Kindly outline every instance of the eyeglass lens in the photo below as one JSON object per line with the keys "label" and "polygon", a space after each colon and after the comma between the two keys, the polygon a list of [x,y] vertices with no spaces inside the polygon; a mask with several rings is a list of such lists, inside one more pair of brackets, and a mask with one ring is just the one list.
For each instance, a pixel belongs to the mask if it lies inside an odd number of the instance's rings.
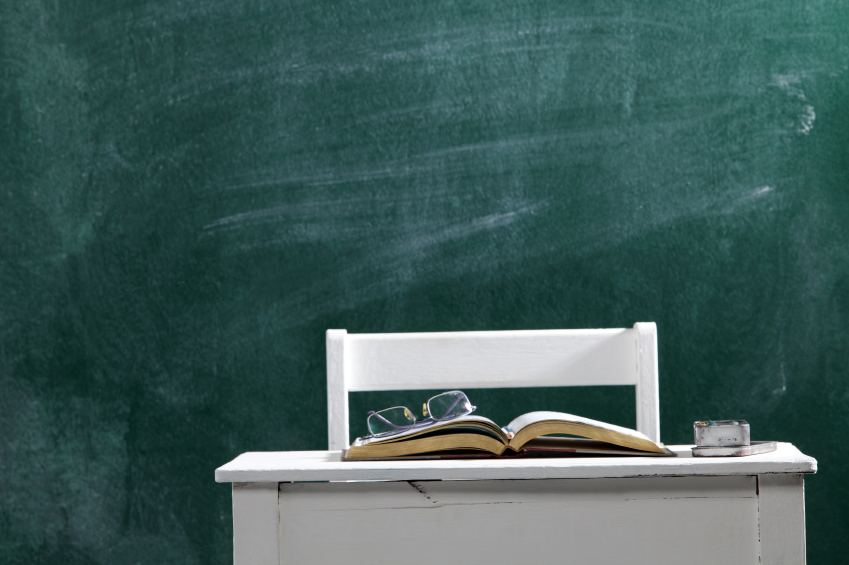
{"label": "eyeglass lens", "polygon": [[416,418],[410,410],[405,407],[400,406],[382,410],[369,415],[367,422],[369,432],[374,435],[405,430],[413,426],[416,422]]}
{"label": "eyeglass lens", "polygon": [[432,397],[427,404],[428,415],[435,420],[442,420],[462,416],[470,413],[473,408],[469,400],[463,392],[459,391],[451,391]]}

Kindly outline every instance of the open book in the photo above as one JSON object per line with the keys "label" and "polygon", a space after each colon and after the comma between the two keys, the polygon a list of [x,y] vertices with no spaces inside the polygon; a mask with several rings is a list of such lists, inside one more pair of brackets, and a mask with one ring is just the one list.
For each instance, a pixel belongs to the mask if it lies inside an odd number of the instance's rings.
{"label": "open book", "polygon": [[[559,412],[538,411],[519,416],[503,428],[485,417],[470,415],[431,424],[386,437],[358,438],[343,455],[344,460],[388,459],[452,458],[473,456],[541,456],[573,453],[580,454],[658,456],[676,456],[662,444],[653,442],[640,432],[590,419]],[[569,437],[543,437],[552,434],[564,434],[588,439]]]}

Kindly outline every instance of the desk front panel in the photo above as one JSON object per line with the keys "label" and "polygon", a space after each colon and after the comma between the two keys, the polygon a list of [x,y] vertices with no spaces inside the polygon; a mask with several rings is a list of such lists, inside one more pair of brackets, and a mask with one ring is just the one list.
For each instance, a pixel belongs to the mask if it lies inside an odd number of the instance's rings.
{"label": "desk front panel", "polygon": [[758,563],[760,557],[757,476],[649,477],[645,478],[327,483],[280,483],[279,488],[279,564],[368,563],[442,565],[452,563],[567,563],[600,564],[642,562],[660,564]]}

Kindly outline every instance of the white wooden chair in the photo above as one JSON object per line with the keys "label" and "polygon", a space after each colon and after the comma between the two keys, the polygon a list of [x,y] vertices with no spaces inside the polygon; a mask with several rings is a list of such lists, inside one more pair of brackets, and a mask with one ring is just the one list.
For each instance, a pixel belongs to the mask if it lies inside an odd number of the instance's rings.
{"label": "white wooden chair", "polygon": [[348,392],[355,391],[414,390],[609,385],[636,385],[636,429],[655,441],[660,441],[656,324],[649,322],[635,324],[632,329],[602,329],[377,334],[348,334],[346,330],[328,330],[326,334],[329,450],[342,450],[349,446]]}

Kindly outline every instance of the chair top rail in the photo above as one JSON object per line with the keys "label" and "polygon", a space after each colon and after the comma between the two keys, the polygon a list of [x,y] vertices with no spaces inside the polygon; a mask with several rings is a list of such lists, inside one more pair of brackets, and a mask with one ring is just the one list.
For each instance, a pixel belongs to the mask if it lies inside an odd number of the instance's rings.
{"label": "chair top rail", "polygon": [[638,377],[637,342],[639,335],[635,329],[547,330],[381,334],[345,334],[346,382],[349,391],[564,386],[636,385]]}
{"label": "chair top rail", "polygon": [[561,336],[572,337],[613,335],[626,331],[630,331],[634,328],[600,328],[596,329],[548,329],[526,330],[476,331],[421,332],[389,333],[347,333],[347,338],[360,341],[440,340],[445,339],[509,339],[515,337],[530,337],[535,338],[549,336]]}

